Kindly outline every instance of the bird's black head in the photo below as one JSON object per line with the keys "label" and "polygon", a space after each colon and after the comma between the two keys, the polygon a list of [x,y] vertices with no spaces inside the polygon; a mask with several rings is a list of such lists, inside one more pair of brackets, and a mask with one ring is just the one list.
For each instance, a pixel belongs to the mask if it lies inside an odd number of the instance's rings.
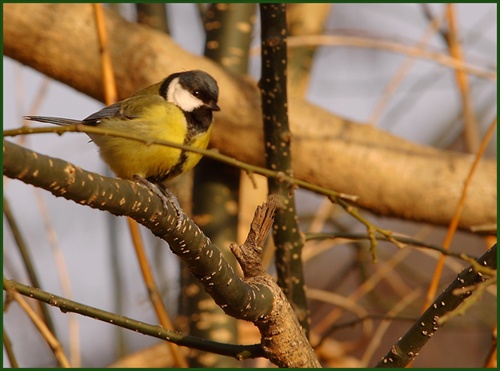
{"label": "bird's black head", "polygon": [[198,109],[202,109],[212,111],[219,111],[220,109],[217,104],[219,92],[218,86],[216,80],[206,72],[199,70],[190,71],[175,73],[166,78],[160,88],[160,93],[166,100],[175,104],[185,112],[192,112]]}

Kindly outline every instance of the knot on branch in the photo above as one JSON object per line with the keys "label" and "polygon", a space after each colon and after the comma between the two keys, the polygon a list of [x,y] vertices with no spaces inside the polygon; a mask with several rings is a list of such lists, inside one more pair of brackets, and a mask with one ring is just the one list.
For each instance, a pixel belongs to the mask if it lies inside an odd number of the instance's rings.
{"label": "knot on branch", "polygon": [[235,256],[241,267],[246,278],[253,277],[260,275],[264,272],[262,265],[261,255],[262,253],[264,243],[273,224],[275,211],[277,206],[277,201],[275,197],[270,196],[267,202],[257,207],[250,228],[247,238],[243,245],[239,246],[234,243],[230,245],[231,250]]}

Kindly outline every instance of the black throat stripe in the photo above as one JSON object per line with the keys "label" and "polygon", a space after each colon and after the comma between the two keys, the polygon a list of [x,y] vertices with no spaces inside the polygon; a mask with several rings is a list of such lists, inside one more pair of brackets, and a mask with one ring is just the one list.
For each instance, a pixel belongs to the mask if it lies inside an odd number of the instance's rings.
{"label": "black throat stripe", "polygon": [[212,123],[213,117],[212,112],[213,111],[206,107],[201,107],[196,109],[191,112],[184,112],[185,117],[187,122],[188,129],[187,138],[189,138],[189,142],[195,135],[206,132],[209,128]]}

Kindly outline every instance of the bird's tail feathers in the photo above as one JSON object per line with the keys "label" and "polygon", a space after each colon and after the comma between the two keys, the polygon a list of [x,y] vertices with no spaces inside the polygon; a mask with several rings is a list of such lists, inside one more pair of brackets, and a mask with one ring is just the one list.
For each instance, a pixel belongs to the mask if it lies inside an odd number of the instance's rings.
{"label": "bird's tail feathers", "polygon": [[55,117],[39,116],[24,116],[23,118],[26,120],[53,124],[65,126],[67,125],[71,125],[82,124],[82,120],[76,120],[64,118]]}

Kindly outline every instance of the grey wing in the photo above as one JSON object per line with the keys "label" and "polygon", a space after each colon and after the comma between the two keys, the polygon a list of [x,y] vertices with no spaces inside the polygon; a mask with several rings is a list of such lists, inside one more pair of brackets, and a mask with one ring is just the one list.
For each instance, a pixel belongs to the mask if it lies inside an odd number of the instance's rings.
{"label": "grey wing", "polygon": [[114,118],[123,117],[120,111],[121,106],[122,102],[117,102],[113,104],[105,107],[99,111],[94,113],[82,120],[82,124],[83,123],[87,125],[94,126],[98,125],[102,119],[109,118]]}
{"label": "grey wing", "polygon": [[24,116],[24,119],[32,121],[36,121],[45,123],[49,123],[59,125],[68,125],[83,124],[91,126],[96,126],[100,123],[102,119],[112,118],[123,119],[133,119],[138,117],[136,115],[124,114],[122,107],[127,107],[130,100],[126,99],[126,100],[115,103],[105,107],[82,120],[76,120],[56,117],[38,116]]}
{"label": "grey wing", "polygon": [[94,126],[98,125],[102,119],[106,118],[119,117],[121,116],[120,110],[121,102],[118,102],[111,105],[107,106],[100,110],[94,113],[82,120],[75,120],[63,118],[56,117],[36,116],[24,116],[24,119],[32,121],[36,121],[45,123],[49,123],[59,125],[66,125],[83,124],[87,125]]}
{"label": "grey wing", "polygon": [[133,120],[138,118],[145,109],[160,104],[165,104],[165,99],[158,95],[146,94],[134,96],[108,106],[82,120],[83,123],[87,125],[96,126],[104,119]]}
{"label": "grey wing", "polygon": [[98,125],[102,119],[106,118],[119,117],[121,116],[120,110],[121,102],[117,102],[102,109],[94,113],[82,120],[75,120],[63,118],[56,117],[36,116],[24,116],[24,119],[32,121],[36,121],[45,123],[49,123],[59,125],[68,125],[83,124],[87,125],[94,126]]}

